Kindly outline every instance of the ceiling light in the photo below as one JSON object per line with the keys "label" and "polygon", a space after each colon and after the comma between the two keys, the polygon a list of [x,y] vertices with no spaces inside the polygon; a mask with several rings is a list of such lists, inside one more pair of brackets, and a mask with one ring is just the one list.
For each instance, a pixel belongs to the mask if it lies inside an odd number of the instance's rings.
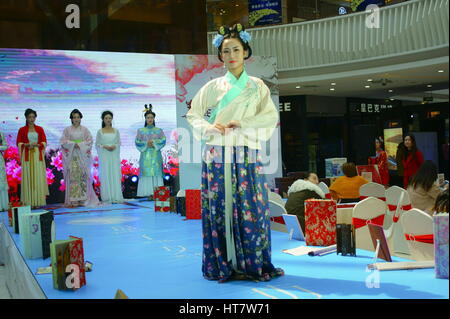
{"label": "ceiling light", "polygon": [[443,73],[445,71],[443,70],[438,70],[439,73]]}
{"label": "ceiling light", "polygon": [[302,87],[300,86],[296,86],[296,89],[300,89]]}
{"label": "ceiling light", "polygon": [[370,88],[370,86],[368,85],[366,85],[365,88]]}
{"label": "ceiling light", "polygon": [[392,98],[389,100],[393,101],[396,100]]}
{"label": "ceiling light", "polygon": [[330,88],[330,91],[334,91],[336,89],[334,88]]}
{"label": "ceiling light", "polygon": [[430,84],[426,86],[429,88],[431,88],[433,86]]}
{"label": "ceiling light", "polygon": [[330,84],[333,85],[333,86],[337,84],[334,82]]}
{"label": "ceiling light", "polygon": [[392,93],[394,91],[391,89],[389,89],[388,92]]}
{"label": "ceiling light", "polygon": [[371,82],[373,81],[373,79],[369,79],[366,81]]}

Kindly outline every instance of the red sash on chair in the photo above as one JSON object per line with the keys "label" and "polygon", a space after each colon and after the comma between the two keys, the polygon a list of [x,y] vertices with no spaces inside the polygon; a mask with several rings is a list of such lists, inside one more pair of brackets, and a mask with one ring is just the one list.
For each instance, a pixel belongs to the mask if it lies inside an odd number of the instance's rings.
{"label": "red sash on chair", "polygon": [[331,194],[332,193],[327,193],[326,195],[325,193],[325,198],[328,199],[332,199]]}
{"label": "red sash on chair", "polygon": [[[404,205],[400,208],[404,211],[407,211],[412,209],[412,205],[410,204],[406,204],[408,205]],[[397,205],[393,205],[389,204],[387,205],[390,212],[395,211],[397,210]],[[396,223],[397,223],[400,217],[394,214],[393,217],[393,222]]]}
{"label": "red sash on chair", "polygon": [[432,244],[434,243],[434,235],[432,234],[421,235],[417,235],[405,234],[405,236],[406,240],[410,241],[414,241],[423,243]]}
{"label": "red sash on chair", "polygon": [[355,227],[355,229],[357,229],[365,226],[368,224],[372,224],[376,225],[383,226],[385,214],[383,214],[371,219],[367,220],[358,218],[352,218],[352,223]]}
{"label": "red sash on chair", "polygon": [[[396,211],[397,209],[397,205],[394,205],[388,204],[388,207],[389,211]],[[410,210],[412,209],[412,205],[410,204],[408,204],[401,207],[404,211]]]}

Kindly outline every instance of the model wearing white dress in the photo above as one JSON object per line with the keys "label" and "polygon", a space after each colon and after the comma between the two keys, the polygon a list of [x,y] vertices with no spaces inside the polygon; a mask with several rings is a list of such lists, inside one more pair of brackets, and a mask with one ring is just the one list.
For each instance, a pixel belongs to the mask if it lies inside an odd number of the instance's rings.
{"label": "model wearing white dress", "polygon": [[[8,209],[9,200],[8,193],[8,187],[6,173],[6,169],[3,154],[0,153],[0,211],[4,211]],[[0,151],[4,151],[8,148],[6,140],[4,137],[3,133],[0,132]]]}
{"label": "model wearing white dress", "polygon": [[[117,129],[113,128],[114,132],[104,133],[102,129],[98,130],[96,140],[96,146],[99,158],[99,171],[101,198],[103,202],[112,203],[123,203],[122,185],[121,180],[122,178],[120,152],[120,147],[121,143],[120,138],[120,134]],[[116,147],[112,152],[104,148],[106,146],[114,146]]]}

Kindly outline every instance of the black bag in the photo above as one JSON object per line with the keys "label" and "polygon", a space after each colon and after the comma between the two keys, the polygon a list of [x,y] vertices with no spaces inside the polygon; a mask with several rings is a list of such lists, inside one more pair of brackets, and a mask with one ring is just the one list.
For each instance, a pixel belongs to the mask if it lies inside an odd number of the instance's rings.
{"label": "black bag", "polygon": [[356,256],[355,234],[354,230],[353,225],[347,224],[337,224],[336,228],[337,246],[337,254],[341,253],[342,256],[350,255],[351,256]]}
{"label": "black bag", "polygon": [[186,198],[184,197],[176,197],[176,212],[182,216],[186,216]]}

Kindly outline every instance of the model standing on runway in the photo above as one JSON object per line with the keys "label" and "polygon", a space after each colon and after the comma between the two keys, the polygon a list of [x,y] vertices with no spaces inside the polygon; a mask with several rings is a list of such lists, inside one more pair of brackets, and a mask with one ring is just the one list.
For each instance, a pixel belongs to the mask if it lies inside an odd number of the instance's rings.
{"label": "model standing on runway", "polygon": [[151,104],[149,109],[146,105],[144,117],[145,117],[145,126],[137,131],[137,135],[135,140],[135,144],[140,153],[140,171],[137,194],[138,197],[143,197],[150,196],[151,200],[153,197],[153,192],[155,187],[164,185],[163,180],[163,161],[161,153],[161,149],[166,145],[166,138],[163,130],[155,126],[155,119],[156,115],[152,110]]}
{"label": "model standing on runway", "polygon": [[69,207],[86,206],[90,207],[97,206],[99,202],[92,185],[91,169],[92,163],[92,156],[91,151],[93,143],[93,139],[91,134],[87,128],[81,125],[82,113],[75,108],[70,114],[72,125],[65,128],[62,136],[60,140],[62,151],[63,164],[64,168],[63,174],[66,187],[65,194],[65,206]]}
{"label": "model standing on runway", "polygon": [[[218,49],[218,57],[227,69],[226,75],[211,81],[201,88],[192,101],[191,108],[186,117],[192,127],[196,138],[206,142],[202,167],[202,215],[203,237],[203,274],[206,279],[224,281],[235,278],[267,281],[274,277],[285,274],[282,269],[274,267],[271,261],[271,247],[270,218],[268,202],[268,186],[262,171],[262,166],[259,150],[261,141],[267,141],[271,136],[278,122],[278,112],[271,98],[270,90],[261,79],[247,76],[244,66],[244,60],[249,58],[252,53],[249,43],[250,36],[239,23],[231,29],[227,27],[221,27],[213,43]],[[211,108],[211,116],[207,121],[203,115]]]}
{"label": "model standing on runway", "polygon": [[45,150],[47,143],[46,136],[43,128],[39,126],[35,125],[37,115],[36,111],[29,109],[25,110],[26,125],[18,130],[17,145],[19,149],[21,161],[22,174],[21,189],[21,202],[25,205],[31,205],[33,208],[46,205],[46,198],[49,194],[46,175]]}
{"label": "model standing on runway", "polygon": [[110,203],[123,203],[122,184],[122,176],[120,162],[120,147],[121,145],[120,134],[118,130],[112,127],[113,113],[109,111],[104,111],[101,116],[102,120],[102,128],[98,130],[96,138],[96,147],[99,158],[99,175],[101,186],[100,185],[101,198],[103,202]]}
{"label": "model standing on runway", "polygon": [[[4,160],[3,155],[4,154],[0,153],[0,211],[4,211],[8,209],[9,200],[8,193],[8,186],[6,174],[6,169]],[[5,138],[2,132],[0,132],[0,152],[6,150],[8,146]]]}

